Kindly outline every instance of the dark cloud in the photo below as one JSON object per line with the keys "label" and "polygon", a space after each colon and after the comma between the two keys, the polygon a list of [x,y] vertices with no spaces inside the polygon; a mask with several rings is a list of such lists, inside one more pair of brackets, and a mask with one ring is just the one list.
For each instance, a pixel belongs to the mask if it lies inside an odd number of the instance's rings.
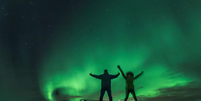
{"label": "dark cloud", "polygon": [[200,64],[201,58],[199,57],[194,57],[190,58],[186,61],[185,61],[182,63],[180,65],[181,68],[179,69],[186,73],[192,76],[200,78],[201,76],[200,72],[201,68],[200,70],[201,62]]}
{"label": "dark cloud", "polygon": [[[166,88],[161,88],[156,91],[159,91],[160,92],[159,95],[158,95],[154,97],[144,96],[145,95],[138,96],[138,99],[141,101],[194,101],[201,100],[201,87],[199,86],[201,83],[201,82],[195,81],[193,81],[191,82],[186,85],[177,85],[172,87]],[[130,99],[132,99],[131,97]]]}

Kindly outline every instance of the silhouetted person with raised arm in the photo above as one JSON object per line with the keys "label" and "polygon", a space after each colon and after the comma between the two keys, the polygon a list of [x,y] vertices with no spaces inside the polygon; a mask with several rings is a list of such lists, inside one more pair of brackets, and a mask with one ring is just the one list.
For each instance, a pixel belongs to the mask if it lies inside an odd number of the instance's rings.
{"label": "silhouetted person with raised arm", "polygon": [[127,100],[129,96],[129,92],[130,93],[132,94],[134,99],[136,100],[134,101],[138,101],[136,96],[134,88],[133,81],[139,77],[139,76],[143,74],[143,70],[141,73],[134,77],[134,74],[131,72],[127,72],[126,75],[126,77],[123,71],[122,70],[119,65],[117,66],[122,74],[122,75],[126,81],[126,96],[124,100],[124,101],[128,101]]}
{"label": "silhouetted person with raised arm", "polygon": [[95,75],[91,73],[90,74],[91,76],[101,80],[101,94],[99,100],[99,101],[103,101],[103,97],[106,90],[107,91],[109,99],[109,101],[112,101],[111,86],[111,79],[117,78],[118,77],[120,73],[116,74],[117,75],[112,75],[108,74],[108,72],[106,68],[104,71],[104,74],[99,75]]}

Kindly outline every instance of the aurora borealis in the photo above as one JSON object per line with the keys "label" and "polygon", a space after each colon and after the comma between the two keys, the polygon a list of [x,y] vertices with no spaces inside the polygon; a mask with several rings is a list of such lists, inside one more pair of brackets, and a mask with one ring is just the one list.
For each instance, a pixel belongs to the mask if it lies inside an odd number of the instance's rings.
{"label": "aurora borealis", "polygon": [[[6,1],[1,1],[0,24],[0,76],[0,100],[5,101],[55,101],[53,94],[57,88],[62,95],[61,99],[66,99],[66,101],[78,101],[81,99],[99,99],[101,82],[97,79],[95,79],[88,74],[91,73],[99,75],[103,73],[104,69],[108,69],[109,74],[117,74],[119,72],[117,65],[121,66],[124,72],[131,71],[136,75],[142,71],[145,73],[134,82],[137,98],[141,101],[201,101],[201,76],[200,72],[201,60],[201,1],[197,0],[116,0],[107,0],[103,1],[97,0],[88,0],[84,1],[78,0],[62,0],[58,1],[54,0],[21,0],[17,1],[11,0]],[[125,94],[125,82],[121,74],[120,76],[112,81],[112,93],[114,101],[123,101]],[[103,99],[108,100],[107,92]],[[128,101],[132,101],[131,93],[130,97]]]}

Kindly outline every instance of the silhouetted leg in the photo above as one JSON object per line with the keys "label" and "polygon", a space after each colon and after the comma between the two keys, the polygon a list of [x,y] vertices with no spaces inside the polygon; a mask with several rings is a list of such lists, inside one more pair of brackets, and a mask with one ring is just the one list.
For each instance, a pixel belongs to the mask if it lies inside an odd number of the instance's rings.
{"label": "silhouetted leg", "polygon": [[130,91],[126,90],[126,96],[124,100],[124,101],[128,101],[127,100],[129,96],[129,92]]}
{"label": "silhouetted leg", "polygon": [[135,101],[138,101],[134,90],[131,92]]}
{"label": "silhouetted leg", "polygon": [[109,101],[112,101],[112,98],[111,89],[107,89],[108,97],[109,97]]}
{"label": "silhouetted leg", "polygon": [[99,100],[99,101],[103,101],[103,97],[105,92],[105,89],[103,87],[101,90],[101,94]]}

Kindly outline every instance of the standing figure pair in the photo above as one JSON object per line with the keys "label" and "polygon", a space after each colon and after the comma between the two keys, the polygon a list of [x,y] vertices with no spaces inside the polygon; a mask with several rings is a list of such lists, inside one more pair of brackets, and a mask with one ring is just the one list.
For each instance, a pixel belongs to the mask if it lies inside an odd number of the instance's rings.
{"label": "standing figure pair", "polygon": [[[112,101],[111,86],[111,80],[118,77],[120,73],[119,73],[115,75],[110,75],[106,69],[104,70],[104,74],[100,75],[95,75],[91,73],[89,74],[92,76],[98,79],[101,79],[101,94],[99,100],[99,101],[103,101],[103,97],[106,90],[107,91],[109,99],[109,101]],[[124,101],[128,101],[127,100],[130,92],[132,94],[134,99],[137,101],[137,99],[134,88],[133,81],[140,76],[143,72],[143,70],[141,73],[134,77],[134,74],[132,72],[128,72],[127,71],[126,76],[120,67],[119,65],[117,66],[122,74],[122,75],[126,81],[126,96]]]}

